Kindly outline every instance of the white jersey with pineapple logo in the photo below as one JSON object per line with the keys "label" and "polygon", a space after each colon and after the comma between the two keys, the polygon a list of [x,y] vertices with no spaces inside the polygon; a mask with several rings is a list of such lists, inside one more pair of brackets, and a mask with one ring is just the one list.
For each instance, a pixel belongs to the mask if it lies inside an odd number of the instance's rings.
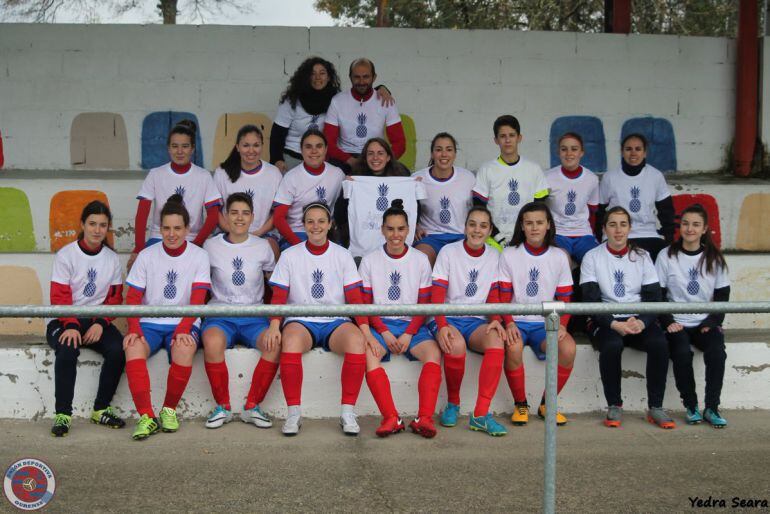
{"label": "white jersey with pineapple logo", "polygon": [[214,182],[222,198],[222,211],[226,210],[226,203],[229,196],[235,193],[246,193],[251,197],[253,204],[254,219],[248,231],[252,232],[262,227],[269,217],[271,212],[274,198],[282,179],[282,175],[279,169],[266,161],[262,161],[261,169],[253,173],[242,171],[237,181],[233,183],[222,168],[217,168],[214,173]]}
{"label": "white jersey with pineapple logo", "polygon": [[663,174],[653,166],[647,164],[637,176],[629,176],[620,169],[608,171],[602,178],[599,191],[600,203],[606,204],[608,209],[620,205],[630,213],[632,225],[629,238],[662,238],[657,229],[657,215],[655,203],[671,196]]}
{"label": "white jersey with pineapple logo", "polygon": [[74,241],[61,248],[55,255],[52,272],[51,281],[60,284],[70,286],[72,294],[72,305],[99,305],[104,303],[111,286],[116,285],[122,285],[121,267],[116,253],[105,245],[97,255],[86,254],[80,247],[78,242]]}
{"label": "white jersey with pineapple logo", "polygon": [[332,99],[326,114],[325,123],[339,127],[338,147],[344,152],[352,154],[360,154],[366,142],[371,138],[384,137],[385,127],[400,123],[401,119],[395,104],[387,107],[383,107],[375,91],[366,101],[360,101],[354,98],[350,90],[346,90],[335,95]]}
{"label": "white jersey with pineapple logo", "polygon": [[[489,245],[485,245],[483,254],[478,257],[470,256],[464,246],[464,241],[458,241],[444,246],[438,254],[432,273],[432,284],[447,288],[445,302],[449,304],[481,304],[486,303],[490,290],[498,285],[498,269],[500,253]],[[484,319],[486,316],[472,316]]]}
{"label": "white jersey with pineapple logo", "polygon": [[341,169],[328,163],[324,163],[324,171],[317,175],[309,172],[305,169],[304,164],[300,164],[286,173],[280,183],[274,199],[275,204],[289,205],[287,220],[293,232],[304,232],[302,221],[302,213],[304,206],[310,203],[322,201],[333,211],[334,205],[340,193],[345,175]]}
{"label": "white jersey with pineapple logo", "polygon": [[408,216],[410,230],[405,244],[412,244],[415,231],[415,222],[417,218],[417,202],[426,196],[422,182],[410,177],[382,177],[356,176],[349,180],[344,180],[343,185],[343,193],[345,198],[349,200],[348,213],[348,224],[350,232],[350,251],[354,257],[361,257],[373,251],[385,242],[384,237],[381,230],[384,212],[389,208],[393,199],[399,199],[403,200],[404,209]]}
{"label": "white jersey with pineapple logo", "polygon": [[210,172],[193,164],[186,173],[177,173],[171,168],[170,163],[150,170],[142,184],[136,199],[144,199],[151,200],[153,204],[150,220],[149,238],[160,238],[160,213],[164,205],[170,196],[177,194],[182,196],[184,204],[190,215],[188,241],[194,240],[197,236],[204,223],[205,209],[211,206],[221,202],[221,196],[215,185]]}
{"label": "white jersey with pineapple logo", "polygon": [[[711,273],[706,273],[705,262],[701,265],[702,251],[695,255],[689,255],[680,250],[674,257],[669,257],[668,253],[669,247],[665,247],[658,255],[655,267],[662,287],[667,289],[667,301],[676,303],[697,302],[712,302],[714,290],[729,286],[730,282],[727,270],[715,263]],[[673,314],[674,320],[686,327],[696,327],[706,318],[707,314]]]}
{"label": "white jersey with pineapple logo", "polygon": [[204,248],[209,256],[211,270],[212,300],[208,303],[212,305],[221,304],[250,305],[264,303],[264,272],[271,272],[275,265],[275,258],[269,243],[258,237],[249,235],[247,240],[241,243],[231,243],[225,234],[221,234],[206,241]]}
{"label": "white jersey with pineapple logo", "polygon": [[[346,301],[344,292],[352,288],[361,288],[361,279],[352,256],[348,250],[330,241],[329,246],[323,254],[315,255],[308,250],[305,243],[295,245],[285,250],[279,258],[269,282],[271,286],[288,290],[287,304],[338,305],[344,305]],[[294,320],[317,322],[325,322],[346,318],[338,316],[336,317],[287,317],[286,322]]]}
{"label": "white jersey with pineapple logo", "polygon": [[550,192],[546,202],[553,216],[557,235],[570,237],[592,235],[593,231],[589,221],[590,217],[588,205],[599,205],[599,181],[597,176],[587,168],[583,167],[579,176],[573,179],[564,175],[560,165],[545,172]]}
{"label": "white jersey with pineapple logo", "polygon": [[442,180],[434,178],[430,172],[430,167],[414,172],[413,177],[421,177],[426,191],[426,199],[420,201],[421,210],[420,227],[428,234],[464,234],[465,217],[472,204],[472,190],[475,184],[475,175],[466,169],[455,166],[452,175],[448,179]]}
{"label": "white jersey with pineapple logo", "polygon": [[[426,255],[411,247],[407,247],[407,251],[403,256],[395,258],[388,255],[383,246],[363,257],[359,269],[364,293],[371,294],[373,298],[373,303],[378,305],[407,304],[419,304],[420,290],[429,295],[431,284],[431,269],[429,261]],[[391,316],[390,319],[411,319],[411,316]]]}
{"label": "white jersey with pineapple logo", "polygon": [[[635,251],[630,250],[624,256],[617,256],[609,252],[606,242],[585,253],[581,266],[580,283],[597,282],[600,288],[602,301],[609,303],[633,303],[641,301],[641,287],[659,282],[655,268],[648,253],[642,249]],[[614,314],[616,318],[631,316],[633,314]]]}
{"label": "white jersey with pineapple logo", "polygon": [[298,154],[301,153],[300,144],[301,139],[305,132],[311,129],[322,130],[325,121],[326,113],[322,113],[317,115],[312,115],[306,112],[299,100],[296,103],[296,107],[292,108],[291,103],[288,99],[279,104],[274,123],[280,126],[288,129],[285,142],[285,147]]}
{"label": "white jersey with pineapple logo", "polygon": [[494,224],[509,242],[512,237],[519,211],[525,204],[548,195],[548,184],[540,166],[522,157],[513,165],[509,165],[499,158],[482,164],[477,173],[473,192],[487,202],[488,207],[492,214]]}
{"label": "white jersey with pineapple logo", "polygon": [[[143,249],[138,255],[126,279],[127,286],[144,291],[142,305],[189,305],[192,288],[211,289],[210,273],[210,264],[207,252],[188,242],[184,251],[180,256],[171,256],[164,249],[163,244],[159,243]],[[140,322],[170,325],[177,325],[181,320],[180,316],[175,318],[141,318]],[[196,319],[196,325],[200,322]]]}
{"label": "white jersey with pineapple logo", "polygon": [[[499,279],[501,291],[512,290],[512,303],[528,304],[552,301],[556,298],[571,295],[573,283],[568,255],[561,249],[552,245],[540,255],[531,254],[522,243],[518,246],[505,248],[501,254],[499,268]],[[540,315],[516,315],[513,321],[543,322],[544,318]]]}

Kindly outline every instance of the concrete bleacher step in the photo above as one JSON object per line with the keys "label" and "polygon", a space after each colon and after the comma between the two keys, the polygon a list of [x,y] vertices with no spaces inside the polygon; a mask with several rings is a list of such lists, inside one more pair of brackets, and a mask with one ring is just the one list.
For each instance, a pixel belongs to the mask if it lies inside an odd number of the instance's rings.
{"label": "concrete bleacher step", "polygon": [[[0,341],[0,418],[38,419],[52,417],[54,413],[54,353],[40,337],[2,337]],[[767,331],[727,330],[727,360],[722,399],[723,408],[770,409],[770,335]],[[341,357],[320,350],[314,350],[304,356],[303,412],[305,416],[315,418],[336,416],[339,410]],[[576,413],[601,410],[606,407],[599,376],[598,355],[584,338],[579,338],[574,372],[559,400],[563,412]],[[403,415],[414,416],[418,403],[417,383],[421,365],[397,356],[384,366],[390,378],[396,404]],[[626,410],[639,411],[646,409],[645,354],[629,349],[623,355],[623,394]],[[198,352],[195,360],[191,379],[179,408],[180,415],[189,418],[206,416],[214,406],[209,384],[204,370],[202,353]],[[231,398],[234,410],[240,412],[259,353],[243,348],[226,351],[230,376]],[[94,352],[83,350],[80,357],[74,404],[76,417],[90,414],[102,358]],[[544,385],[545,364],[538,361],[530,350],[525,350],[528,399],[532,405],[538,404]],[[461,411],[466,414],[474,407],[481,356],[469,354],[463,385]],[[148,362],[153,392],[153,403],[158,409],[163,401],[168,365],[166,353],[161,351]],[[268,412],[281,418],[287,414],[278,374],[263,405]],[[511,394],[503,376],[491,406],[494,412],[507,413],[512,410]],[[132,417],[136,415],[124,376],[113,404],[123,414]],[[365,384],[362,388],[357,410],[360,415],[378,415],[376,406]],[[664,406],[676,410],[682,409],[670,369]],[[694,361],[697,389],[702,403],[704,386],[704,367],[701,353],[696,350]],[[447,398],[443,382],[437,409],[441,409]]]}

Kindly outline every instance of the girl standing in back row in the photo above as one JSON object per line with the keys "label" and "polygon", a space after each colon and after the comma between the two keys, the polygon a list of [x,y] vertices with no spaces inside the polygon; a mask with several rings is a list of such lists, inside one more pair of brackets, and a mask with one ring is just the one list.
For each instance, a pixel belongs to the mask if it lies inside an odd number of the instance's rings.
{"label": "girl standing in back row", "polygon": [[[171,129],[167,141],[168,150],[171,162],[149,171],[141,187],[137,197],[139,201],[135,221],[135,247],[129,260],[128,267],[130,268],[141,250],[161,241],[161,210],[171,195],[178,195],[182,198],[190,219],[189,230],[187,236],[188,240],[200,247],[216,226],[219,218],[219,211],[222,201],[208,170],[198,167],[192,162],[195,146],[197,127],[191,120],[183,120]],[[149,239],[145,241],[148,218],[150,222]]]}

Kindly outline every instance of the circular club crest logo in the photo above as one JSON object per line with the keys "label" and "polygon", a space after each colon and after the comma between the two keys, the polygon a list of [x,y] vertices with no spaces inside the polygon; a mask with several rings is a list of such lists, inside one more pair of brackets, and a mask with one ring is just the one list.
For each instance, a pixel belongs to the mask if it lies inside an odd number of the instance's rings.
{"label": "circular club crest logo", "polygon": [[12,463],[4,474],[4,492],[6,497],[13,506],[23,510],[36,510],[42,508],[50,502],[54,494],[56,485],[54,473],[48,465],[38,459],[30,458],[25,458]]}

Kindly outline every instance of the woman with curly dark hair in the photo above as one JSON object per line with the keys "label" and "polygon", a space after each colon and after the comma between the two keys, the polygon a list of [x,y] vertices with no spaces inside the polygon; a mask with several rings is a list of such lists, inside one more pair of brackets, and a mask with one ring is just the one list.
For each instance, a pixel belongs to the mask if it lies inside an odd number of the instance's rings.
{"label": "woman with curly dark hair", "polygon": [[[283,172],[294,167],[302,162],[299,143],[302,136],[308,129],[322,129],[326,113],[333,96],[340,91],[340,82],[336,71],[332,63],[320,57],[314,56],[303,61],[292,76],[286,89],[281,95],[278,109],[271,132],[270,143],[270,162],[278,167]],[[393,102],[390,93],[384,86],[378,86],[377,93],[384,105]]]}

